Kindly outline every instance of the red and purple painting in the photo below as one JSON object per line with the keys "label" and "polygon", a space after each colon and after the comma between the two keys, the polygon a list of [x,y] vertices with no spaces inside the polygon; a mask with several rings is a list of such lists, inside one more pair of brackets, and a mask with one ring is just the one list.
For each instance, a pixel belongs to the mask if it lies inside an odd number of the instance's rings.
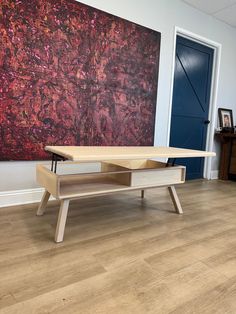
{"label": "red and purple painting", "polygon": [[160,44],[160,33],[72,0],[1,0],[0,7],[0,160],[34,160],[47,159],[48,155],[44,151],[44,145],[53,145],[108,146],[146,146],[153,145],[158,76]]}

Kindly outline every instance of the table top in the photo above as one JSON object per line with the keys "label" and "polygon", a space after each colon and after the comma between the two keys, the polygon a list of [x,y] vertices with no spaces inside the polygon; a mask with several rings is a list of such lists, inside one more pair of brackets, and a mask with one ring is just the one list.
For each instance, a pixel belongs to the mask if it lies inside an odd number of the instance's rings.
{"label": "table top", "polygon": [[46,146],[45,149],[47,151],[61,156],[69,160],[74,161],[99,161],[121,159],[132,159],[155,158],[180,158],[203,157],[210,157],[215,156],[214,152],[176,148],[170,147],[163,147],[141,146],[136,147],[126,146],[61,146]]}

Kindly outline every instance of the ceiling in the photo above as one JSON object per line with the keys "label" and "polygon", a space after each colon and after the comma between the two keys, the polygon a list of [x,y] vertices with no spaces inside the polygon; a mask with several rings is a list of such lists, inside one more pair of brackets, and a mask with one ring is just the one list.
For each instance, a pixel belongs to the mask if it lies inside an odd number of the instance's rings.
{"label": "ceiling", "polygon": [[236,27],[236,0],[182,0],[186,3],[210,15],[234,27]]}

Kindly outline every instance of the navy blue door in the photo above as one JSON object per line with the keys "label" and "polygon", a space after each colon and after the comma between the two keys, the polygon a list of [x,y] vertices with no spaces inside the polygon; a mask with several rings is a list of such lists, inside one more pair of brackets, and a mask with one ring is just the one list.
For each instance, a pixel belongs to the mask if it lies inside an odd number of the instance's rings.
{"label": "navy blue door", "polygon": [[[194,149],[201,150],[205,150],[206,143],[207,129],[209,123],[208,119],[212,72],[213,58],[213,49],[179,36],[178,35],[176,45],[176,52],[173,96],[171,121],[170,140],[170,146],[175,147]],[[177,159],[177,163],[186,166],[187,174],[187,179],[195,179],[203,177],[203,170],[204,162],[203,158],[192,158],[184,159]]]}

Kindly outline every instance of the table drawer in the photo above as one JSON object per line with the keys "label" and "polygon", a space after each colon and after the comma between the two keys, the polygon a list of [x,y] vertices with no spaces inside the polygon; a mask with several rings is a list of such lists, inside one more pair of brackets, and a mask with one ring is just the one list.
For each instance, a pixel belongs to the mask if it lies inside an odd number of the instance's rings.
{"label": "table drawer", "polygon": [[130,186],[134,187],[137,186],[159,186],[172,185],[177,184],[184,183],[185,179],[185,167],[175,166],[173,167],[169,167],[160,169],[139,171],[133,171],[131,174],[131,181]]}
{"label": "table drawer", "polygon": [[107,161],[108,165],[112,165],[131,171],[130,176],[130,181],[129,185],[132,187],[153,186],[159,186],[172,185],[177,184],[184,183],[185,179],[185,167],[181,166],[170,166],[168,167],[166,163],[160,162],[153,160],[119,160],[115,161]]}

